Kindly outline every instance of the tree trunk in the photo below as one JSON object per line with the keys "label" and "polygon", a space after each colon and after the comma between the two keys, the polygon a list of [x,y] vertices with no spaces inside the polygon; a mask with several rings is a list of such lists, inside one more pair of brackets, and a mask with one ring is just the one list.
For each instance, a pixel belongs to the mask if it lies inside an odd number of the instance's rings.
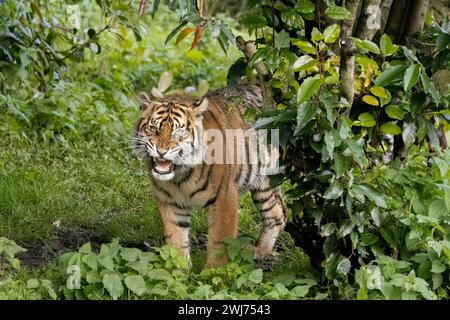
{"label": "tree trunk", "polygon": [[356,49],[351,39],[354,24],[357,17],[356,13],[360,0],[346,0],[345,5],[346,9],[351,13],[349,18],[342,21],[341,26],[341,38],[340,42],[341,44],[340,73],[341,85],[340,89],[341,93],[348,101],[351,107],[353,102],[354,92],[354,71],[355,67],[354,56]]}
{"label": "tree trunk", "polygon": [[422,31],[424,26],[424,22],[426,13],[430,5],[430,0],[417,0],[412,2],[405,28],[404,35],[407,36],[413,36]]}
{"label": "tree trunk", "polygon": [[365,40],[372,40],[381,27],[381,9],[380,11],[381,4],[381,0],[365,0],[362,8],[360,17],[358,20],[357,29],[356,27],[355,37]]}
{"label": "tree trunk", "polygon": [[394,43],[400,43],[403,41],[404,31],[411,4],[411,1],[405,0],[394,0],[391,6],[388,19],[386,26],[385,32],[392,38]]}
{"label": "tree trunk", "polygon": [[383,0],[381,1],[380,12],[380,31],[378,35],[377,36],[381,37],[381,36],[385,31],[389,16],[393,0]]}

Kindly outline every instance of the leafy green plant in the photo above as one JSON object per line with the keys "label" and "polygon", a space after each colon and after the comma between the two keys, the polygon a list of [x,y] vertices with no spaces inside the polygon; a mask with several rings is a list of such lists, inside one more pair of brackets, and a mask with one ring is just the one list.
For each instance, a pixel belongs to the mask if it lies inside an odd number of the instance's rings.
{"label": "leafy green plant", "polygon": [[2,260],[6,260],[12,268],[17,269],[19,269],[20,265],[20,261],[15,257],[17,253],[25,252],[26,250],[18,245],[13,241],[9,239],[2,237],[0,237],[0,267],[3,267],[2,266]]}

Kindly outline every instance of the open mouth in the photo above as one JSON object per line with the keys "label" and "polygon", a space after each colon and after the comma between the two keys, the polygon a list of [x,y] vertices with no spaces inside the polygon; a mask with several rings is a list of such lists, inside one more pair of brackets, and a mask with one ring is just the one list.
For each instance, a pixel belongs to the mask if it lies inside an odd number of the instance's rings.
{"label": "open mouth", "polygon": [[169,174],[173,172],[175,167],[175,166],[172,161],[158,158],[159,159],[154,159],[154,171],[158,173],[159,174]]}

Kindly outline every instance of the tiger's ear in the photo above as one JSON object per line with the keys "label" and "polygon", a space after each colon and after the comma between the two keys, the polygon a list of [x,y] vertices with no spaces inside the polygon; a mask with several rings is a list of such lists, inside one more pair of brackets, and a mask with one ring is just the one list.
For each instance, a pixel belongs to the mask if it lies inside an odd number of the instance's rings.
{"label": "tiger's ear", "polygon": [[139,106],[141,112],[142,112],[150,107],[152,107],[156,104],[155,103],[146,92],[140,92],[138,96]]}
{"label": "tiger's ear", "polygon": [[201,117],[203,112],[207,110],[209,101],[207,101],[209,100],[205,97],[201,99],[201,100],[194,103],[194,109],[196,116],[197,117]]}

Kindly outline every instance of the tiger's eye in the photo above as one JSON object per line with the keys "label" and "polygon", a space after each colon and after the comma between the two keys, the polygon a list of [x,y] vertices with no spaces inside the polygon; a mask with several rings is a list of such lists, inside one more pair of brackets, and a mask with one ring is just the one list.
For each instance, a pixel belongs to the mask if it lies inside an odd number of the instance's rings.
{"label": "tiger's eye", "polygon": [[180,129],[176,130],[173,134],[174,138],[176,138],[181,139],[186,138],[187,134],[187,131],[184,129]]}
{"label": "tiger's eye", "polygon": [[145,127],[145,130],[147,133],[152,132],[153,132],[153,133],[158,131],[156,126],[152,125],[149,125]]}

